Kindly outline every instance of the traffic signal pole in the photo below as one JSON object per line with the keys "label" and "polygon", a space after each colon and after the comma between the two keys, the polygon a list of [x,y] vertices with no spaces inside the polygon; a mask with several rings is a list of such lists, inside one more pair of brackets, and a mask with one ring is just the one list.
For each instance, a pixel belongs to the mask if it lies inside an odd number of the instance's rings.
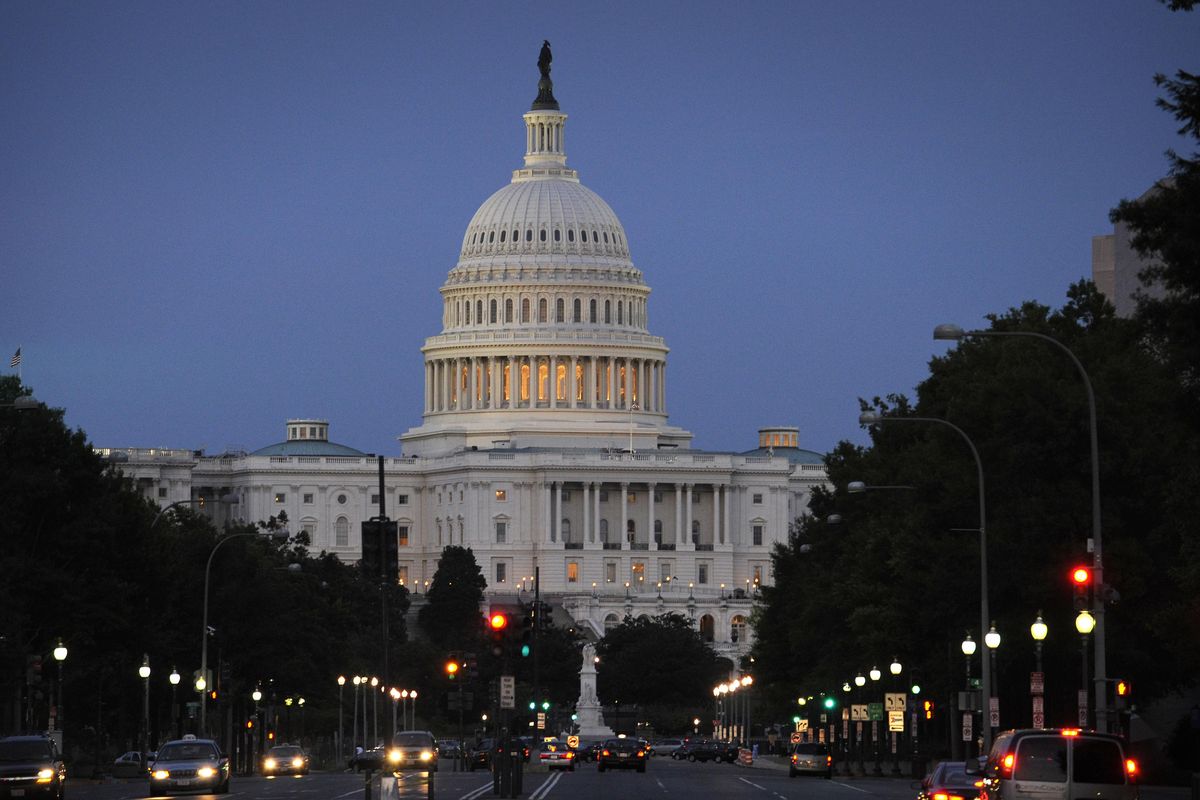
{"label": "traffic signal pole", "polygon": [[532,692],[535,705],[535,716],[540,705],[539,666],[539,630],[542,624],[541,615],[540,588],[540,566],[534,566],[534,623],[531,635],[533,664],[532,683]]}

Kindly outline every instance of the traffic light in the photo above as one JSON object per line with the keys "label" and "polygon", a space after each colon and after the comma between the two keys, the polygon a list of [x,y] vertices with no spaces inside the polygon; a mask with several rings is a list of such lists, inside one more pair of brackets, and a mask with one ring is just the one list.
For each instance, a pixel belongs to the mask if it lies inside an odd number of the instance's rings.
{"label": "traffic light", "polygon": [[934,700],[925,700],[923,703],[924,715],[925,719],[929,720],[933,719],[935,708]]}
{"label": "traffic light", "polygon": [[1115,687],[1115,692],[1119,703],[1127,703],[1131,694],[1131,685],[1129,681],[1122,679],[1117,679]]}
{"label": "traffic light", "polygon": [[831,696],[826,696],[822,703],[823,707],[827,710],[832,710],[836,708],[837,702],[835,698]]}
{"label": "traffic light", "polygon": [[360,564],[364,576],[368,581],[395,584],[398,578],[398,524],[394,521],[371,519],[361,523],[362,556]]}
{"label": "traffic light", "polygon": [[1071,569],[1070,577],[1074,594],[1074,608],[1077,612],[1091,607],[1090,597],[1092,586],[1092,569],[1086,566],[1076,566]]}
{"label": "traffic light", "polygon": [[507,613],[501,610],[493,609],[487,619],[486,625],[489,637],[492,643],[493,654],[499,657],[506,655],[506,648],[509,631],[509,617]]}
{"label": "traffic light", "polygon": [[247,719],[246,726],[247,729],[251,729],[254,727],[254,723],[253,718]]}
{"label": "traffic light", "polygon": [[529,657],[535,644],[535,630],[537,615],[535,606],[531,603],[523,608],[524,613],[522,619],[521,645],[519,653],[523,657]]}
{"label": "traffic light", "polygon": [[458,661],[454,659],[451,659],[446,661],[444,668],[448,680],[453,681],[457,678],[460,669],[460,665]]}

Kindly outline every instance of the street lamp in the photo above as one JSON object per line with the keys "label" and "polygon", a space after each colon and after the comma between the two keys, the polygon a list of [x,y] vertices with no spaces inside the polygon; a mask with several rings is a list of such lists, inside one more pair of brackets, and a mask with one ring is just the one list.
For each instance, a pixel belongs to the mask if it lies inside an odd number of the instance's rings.
{"label": "street lamp", "polygon": [[[1075,626],[1080,635],[1081,641],[1082,667],[1082,687],[1079,694],[1079,727],[1086,727],[1088,723],[1088,698],[1089,690],[1087,650],[1088,646],[1088,636],[1096,629],[1097,623],[1096,618],[1085,608],[1079,612],[1075,620]],[[1096,691],[1097,717],[1101,712],[1101,698],[1105,691]]]}
{"label": "street lamp", "polygon": [[1048,634],[1048,627],[1043,620],[1040,608],[1035,621],[1030,627],[1030,633],[1035,643],[1036,671],[1042,673],[1042,652],[1043,642]]}
{"label": "street lamp", "polygon": [[173,667],[168,679],[172,687],[172,702],[171,709],[173,726],[175,729],[175,738],[182,738],[181,725],[181,718],[178,707],[178,686],[181,680],[181,676],[175,667]]}
{"label": "street lamp", "polygon": [[151,669],[148,654],[144,654],[143,661],[138,670],[138,675],[143,679],[144,685],[144,696],[142,750],[143,755],[148,751],[149,727],[149,680],[151,673]]}
{"label": "street lamp", "polygon": [[378,736],[378,698],[380,693],[378,689],[380,682],[378,678],[373,676],[370,680],[370,684],[373,698],[372,701],[373,733],[375,743],[381,742]]}
{"label": "street lamp", "polygon": [[[981,630],[987,627],[990,621],[988,602],[988,578],[985,491],[985,484],[982,463],[975,445],[963,430],[956,425],[944,419],[933,417],[899,416],[883,416],[875,412],[868,411],[860,414],[859,419],[860,425],[870,425],[896,421],[903,422],[924,422],[944,425],[954,430],[966,443],[976,463],[979,498],[978,532],[980,536],[980,608]],[[990,663],[985,659],[981,659],[982,708],[990,708],[991,693],[990,678]],[[990,752],[992,740],[990,726],[984,726],[984,754]]]}
{"label": "street lamp", "polygon": [[1042,671],[1042,652],[1043,642],[1048,634],[1048,627],[1043,620],[1040,608],[1035,621],[1030,627],[1030,634],[1034,640],[1035,648],[1036,670],[1031,679],[1032,724],[1034,728],[1042,729],[1044,722],[1044,706],[1043,702],[1044,684],[1044,675]]}
{"label": "street lamp", "polygon": [[[998,685],[996,663],[996,652],[1001,642],[1001,636],[996,629],[994,620],[992,622],[990,628],[984,638],[984,642],[989,651],[989,659],[991,670],[991,698],[997,698]],[[992,727],[991,707],[983,708],[983,713],[988,715],[985,727],[990,731]],[[993,699],[992,702],[996,704],[998,717],[998,700]]]}
{"label": "street lamp", "polygon": [[411,723],[409,729],[415,728],[415,709],[418,692],[415,690],[411,690],[409,696],[411,702],[410,721]]}
{"label": "street lamp", "polygon": [[[891,741],[891,748],[893,757],[892,776],[899,776],[901,773],[899,765],[899,740],[900,732],[889,730]],[[899,685],[899,678],[903,669],[903,665],[899,662],[898,658],[894,657],[892,662],[889,666],[889,671],[894,679],[894,684]],[[900,713],[903,719],[904,709],[902,708]],[[891,727],[889,719],[889,729]]]}
{"label": "street lamp", "polygon": [[69,653],[60,636],[52,653],[57,665],[57,696],[55,720],[51,720],[50,730],[55,730],[57,720],[57,728],[65,731],[63,709],[64,705],[62,665]]}
{"label": "street lamp", "polygon": [[[971,686],[971,658],[977,650],[977,644],[972,637],[969,630],[960,646],[965,658],[966,680],[966,688],[969,696]],[[981,659],[981,664],[985,664],[987,660]],[[968,710],[967,713],[973,714],[973,710]]]}
{"label": "street lamp", "polygon": [[[875,759],[874,776],[882,776],[882,770],[881,765],[879,720],[873,718],[870,720],[871,724],[872,743]],[[877,683],[882,678],[882,672],[874,664],[868,674],[873,683]]]}
{"label": "street lamp", "polygon": [[339,761],[345,757],[344,736],[344,720],[343,697],[343,689],[347,679],[344,675],[339,675],[337,679],[339,703],[339,722],[337,738],[337,749]]}
{"label": "street lamp", "polygon": [[1104,591],[1099,458],[1095,397],[1090,378],[1082,364],[1071,349],[1053,337],[1032,331],[963,330],[960,326],[952,324],[942,324],[935,327],[933,336],[935,340],[960,340],[966,337],[991,337],[1022,336],[1036,338],[1054,345],[1067,354],[1084,382],[1088,404],[1091,470],[1093,576],[1097,590],[1093,602],[1095,637],[1095,682],[1100,691],[1096,692],[1097,719],[1103,731],[1108,732],[1106,677],[1106,652]]}
{"label": "street lamp", "polygon": [[[203,600],[202,638],[200,677],[196,683],[196,688],[201,692],[200,705],[200,731],[202,735],[207,733],[206,723],[207,691],[207,663],[209,628],[208,623],[208,604],[211,568],[213,559],[220,547],[228,541],[241,537],[256,537],[260,535],[257,531],[228,534],[218,540],[209,553],[205,569]],[[285,528],[270,531],[270,536],[278,542],[289,538],[291,533]],[[165,511],[173,506],[187,503],[192,501],[182,501],[173,504],[162,510]]]}

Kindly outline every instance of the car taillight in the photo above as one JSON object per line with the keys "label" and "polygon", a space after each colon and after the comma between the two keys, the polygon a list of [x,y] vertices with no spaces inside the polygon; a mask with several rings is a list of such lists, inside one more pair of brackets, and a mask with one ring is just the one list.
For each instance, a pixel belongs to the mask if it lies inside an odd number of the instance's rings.
{"label": "car taillight", "polygon": [[827,766],[830,766],[832,763],[832,757],[831,755],[827,755]]}
{"label": "car taillight", "polygon": [[949,795],[945,793],[933,793],[933,800],[949,800]]}
{"label": "car taillight", "polygon": [[1080,734],[1080,729],[1068,729],[1070,728],[1061,730],[1061,735],[1068,737],[1076,737]]}
{"label": "car taillight", "polygon": [[636,756],[640,758],[645,756],[645,751],[641,750],[637,750]]}
{"label": "car taillight", "polygon": [[606,757],[610,755],[610,752],[606,749],[605,749],[601,751],[601,755]]}
{"label": "car taillight", "polygon": [[795,753],[791,756],[791,760],[794,764],[798,761],[798,757]]}
{"label": "car taillight", "polygon": [[1011,778],[1014,770],[1016,761],[1014,753],[1006,753],[1001,760],[999,772],[1003,778]]}
{"label": "car taillight", "polygon": [[1125,759],[1125,766],[1127,777],[1133,778],[1138,773],[1138,763],[1133,759]]}
{"label": "car taillight", "polygon": [[569,759],[573,758],[575,754],[572,752],[567,752],[565,755],[566,758]]}

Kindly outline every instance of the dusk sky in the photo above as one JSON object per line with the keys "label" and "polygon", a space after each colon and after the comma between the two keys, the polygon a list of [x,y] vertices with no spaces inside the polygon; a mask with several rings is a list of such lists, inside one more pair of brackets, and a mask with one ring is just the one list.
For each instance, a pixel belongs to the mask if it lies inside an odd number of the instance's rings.
{"label": "dusk sky", "polygon": [[567,161],[622,219],[634,261],[651,288],[649,328],[670,346],[667,394],[672,423],[695,433],[694,446],[714,450],[751,450],[762,425],[798,425],[802,446],[825,453],[841,439],[867,440],[857,425],[857,398],[912,391],[945,345],[930,336],[941,321],[972,327],[1029,299],[1059,308],[1071,283],[1090,275],[1091,236],[1112,232],[1108,211],[1165,175],[1167,148],[1187,149],[1172,117],[1155,106],[1154,72],[1200,71],[1200,14],[1173,13],[1158,2],[561,2],[57,2],[8,0],[0,5],[0,368],[20,346],[24,382],[99,446],[252,450],[283,439],[288,417],[328,418],[333,440],[372,453],[399,454],[398,435],[422,421],[422,340],[441,331],[441,287],[474,211],[523,163],[525,113],[535,96],[541,40],[552,42],[554,92],[567,115]]}

